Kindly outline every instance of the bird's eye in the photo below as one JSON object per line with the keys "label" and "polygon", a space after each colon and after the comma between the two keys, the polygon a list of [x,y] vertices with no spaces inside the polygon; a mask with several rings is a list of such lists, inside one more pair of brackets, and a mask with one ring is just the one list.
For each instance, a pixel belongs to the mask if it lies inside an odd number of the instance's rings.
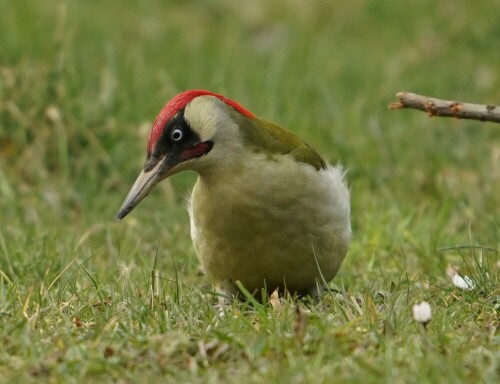
{"label": "bird's eye", "polygon": [[177,128],[171,132],[171,139],[176,142],[180,141],[183,137],[183,132],[181,129]]}

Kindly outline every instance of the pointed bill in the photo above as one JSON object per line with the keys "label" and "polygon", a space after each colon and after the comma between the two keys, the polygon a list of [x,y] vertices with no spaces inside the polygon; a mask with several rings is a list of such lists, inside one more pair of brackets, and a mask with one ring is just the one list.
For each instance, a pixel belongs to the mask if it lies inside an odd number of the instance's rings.
{"label": "pointed bill", "polygon": [[159,174],[159,172],[164,162],[159,161],[155,167],[145,173],[144,169],[140,174],[129,192],[117,214],[117,219],[121,220],[137,206],[151,191],[162,179]]}

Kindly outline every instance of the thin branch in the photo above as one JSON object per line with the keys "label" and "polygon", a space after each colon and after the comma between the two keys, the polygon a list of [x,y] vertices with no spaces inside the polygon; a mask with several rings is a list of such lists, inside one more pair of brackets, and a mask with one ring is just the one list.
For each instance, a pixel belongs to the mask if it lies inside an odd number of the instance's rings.
{"label": "thin branch", "polygon": [[495,105],[488,105],[467,103],[438,99],[407,92],[399,92],[396,96],[399,101],[390,103],[388,109],[399,109],[410,108],[420,110],[426,112],[429,117],[435,116],[452,117],[464,119],[468,119],[500,123],[500,107]]}

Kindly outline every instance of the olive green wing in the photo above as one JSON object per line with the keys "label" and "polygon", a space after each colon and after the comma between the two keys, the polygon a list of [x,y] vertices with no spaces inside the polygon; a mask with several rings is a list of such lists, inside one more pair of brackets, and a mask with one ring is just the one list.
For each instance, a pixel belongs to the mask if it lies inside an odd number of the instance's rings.
{"label": "olive green wing", "polygon": [[276,124],[263,119],[240,117],[238,122],[246,145],[255,151],[271,155],[283,155],[287,154],[293,157],[297,161],[303,163],[310,164],[318,170],[322,169],[326,169],[326,163],[316,150],[310,146],[292,132]]}

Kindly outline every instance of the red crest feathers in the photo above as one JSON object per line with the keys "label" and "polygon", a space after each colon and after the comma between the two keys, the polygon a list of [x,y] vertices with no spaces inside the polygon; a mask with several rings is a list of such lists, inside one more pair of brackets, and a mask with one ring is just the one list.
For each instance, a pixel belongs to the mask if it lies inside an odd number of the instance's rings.
{"label": "red crest feathers", "polygon": [[189,90],[176,95],[167,102],[158,115],[155,120],[149,135],[147,146],[148,155],[151,153],[157,140],[159,139],[165,125],[177,112],[185,107],[190,101],[199,96],[210,95],[218,98],[247,117],[255,117],[252,113],[238,103],[223,96],[206,90]]}

